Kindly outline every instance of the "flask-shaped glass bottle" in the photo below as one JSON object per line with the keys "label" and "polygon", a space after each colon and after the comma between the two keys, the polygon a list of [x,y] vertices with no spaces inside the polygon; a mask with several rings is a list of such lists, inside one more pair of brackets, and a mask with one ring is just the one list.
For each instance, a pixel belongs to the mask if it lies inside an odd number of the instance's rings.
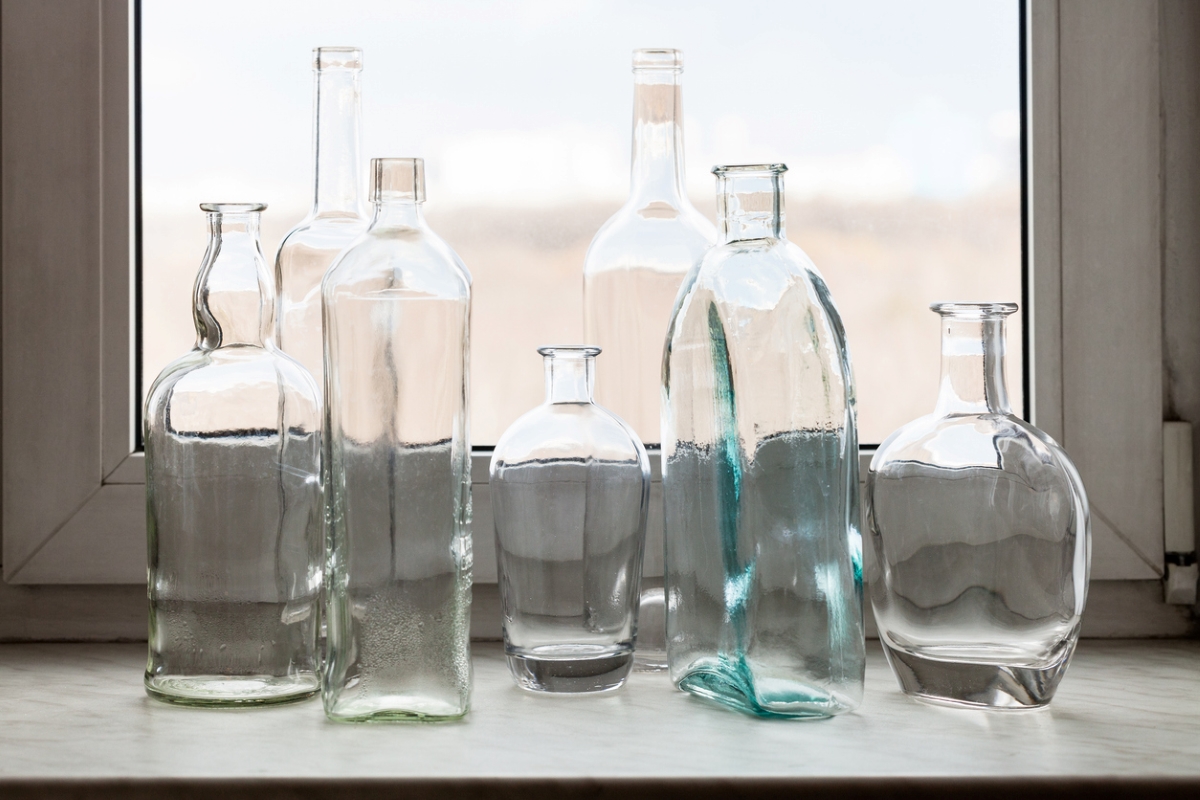
{"label": "flask-shaped glass bottle", "polygon": [[279,702],[310,696],[318,689],[316,650],[317,607],[323,554],[320,473],[320,407],[318,391],[308,372],[274,347],[274,287],[259,242],[261,204],[205,204],[211,239],[194,288],[197,347],[165,368],[147,394],[144,421],[148,539],[149,655],[144,684],[153,697],[182,704],[229,705]]}
{"label": "flask-shaped glass bottle", "polygon": [[941,316],[942,360],[940,389],[935,411],[902,427],[887,438],[872,459],[867,481],[867,522],[874,558],[870,580],[872,601],[884,650],[904,692],[919,699],[947,705],[1008,709],[1039,707],[1049,703],[1065,672],[1076,643],[1088,585],[1090,558],[1090,525],[1087,499],[1079,475],[1065,452],[1044,433],[1012,414],[1005,383],[1005,318],[1018,309],[1013,303],[937,303],[931,308]]}
{"label": "flask-shaped glass bottle", "polygon": [[626,423],[593,402],[594,366],[599,347],[557,346],[538,349],[544,358],[546,401],[514,422],[498,441],[492,458],[490,486],[503,610],[503,632],[508,663],[517,684],[526,689],[552,692],[595,692],[620,687],[632,666],[637,627],[638,592],[649,500],[650,467],[643,445]]}
{"label": "flask-shaped glass bottle", "polygon": [[321,280],[338,255],[367,228],[367,216],[362,204],[360,151],[361,137],[361,90],[362,50],[351,47],[322,47],[313,49],[314,93],[313,149],[314,157],[314,201],[310,213],[284,236],[277,254],[274,273],[279,297],[277,345],[311,372],[319,387],[323,384],[323,364]]}
{"label": "flask-shaped glass bottle", "polygon": [[466,416],[471,278],[464,264],[426,224],[422,209],[425,196],[423,160],[394,158],[371,160],[373,218],[366,234],[340,257],[324,278],[326,445],[329,515],[328,651],[323,695],[326,714],[334,720],[352,721],[455,718],[467,713],[470,690],[469,615],[471,595],[470,450]]}
{"label": "flask-shaped glass bottle", "polygon": [[[592,240],[584,263],[584,315],[586,340],[604,349],[604,357],[598,361],[597,401],[626,421],[644,442],[660,442],[660,395],[662,345],[677,295],[685,276],[717,238],[714,226],[689,203],[684,184],[683,114],[681,104],[682,52],[671,49],[641,49],[633,53],[634,95],[630,197],[620,210],[604,224]],[[637,657],[638,669],[666,669],[664,604],[660,545],[647,548],[642,594]]]}
{"label": "flask-shaped glass bottle", "polygon": [[826,285],[808,257],[784,237],[782,165],[717,167],[721,243],[707,252],[681,292],[668,335],[663,370],[663,482],[665,513],[668,654],[672,680],[682,689],[758,715],[825,716],[853,709],[861,701],[864,663],[857,443],[852,376],[843,327]]}

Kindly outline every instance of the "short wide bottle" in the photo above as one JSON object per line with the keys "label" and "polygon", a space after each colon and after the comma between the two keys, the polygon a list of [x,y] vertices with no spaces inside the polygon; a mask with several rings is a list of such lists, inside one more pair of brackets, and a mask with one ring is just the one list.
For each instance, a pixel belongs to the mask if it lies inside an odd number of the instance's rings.
{"label": "short wide bottle", "polygon": [[663,371],[663,482],[665,518],[668,658],[672,680],[682,689],[744,711],[765,716],[827,716],[853,709],[861,702],[864,668],[857,444],[853,384],[844,330],[826,285],[808,257],[784,237],[782,165],[717,167],[721,242],[707,252],[685,283],[668,333]]}
{"label": "short wide bottle", "polygon": [[546,402],[519,418],[500,438],[492,458],[490,484],[503,608],[503,633],[508,664],[519,687],[550,692],[593,692],[619,688],[631,668],[636,637],[639,585],[649,500],[650,476],[648,457],[638,437],[622,420],[593,402],[594,362],[599,348],[580,346],[541,347],[545,362]]}
{"label": "short wide bottle", "polygon": [[461,260],[427,225],[422,209],[425,191],[422,159],[374,159],[371,165],[374,215],[367,233],[337,260],[324,279],[325,393],[329,520],[328,648],[323,698],[327,716],[340,721],[429,720],[457,718],[467,713],[471,684],[469,641],[472,559],[470,527],[470,451],[466,416],[471,278]]}
{"label": "short wide bottle", "polygon": [[872,459],[867,482],[867,522],[874,559],[869,584],[883,648],[904,692],[918,699],[955,706],[1016,709],[1044,706],[1051,700],[1065,672],[1077,640],[1088,587],[1090,544],[1088,502],[1079,476],[1067,454],[1050,437],[1012,413],[1005,384],[1005,318],[1018,309],[1012,303],[940,303],[932,307],[941,316],[942,362],[940,390],[935,411],[902,427],[887,438]]}
{"label": "short wide bottle", "polygon": [[235,705],[279,702],[310,696],[317,691],[316,629],[321,578],[320,404],[315,382],[301,366],[274,347],[274,286],[259,245],[259,216],[265,206],[254,204],[205,204],[211,239],[194,289],[197,347],[165,368],[147,394],[144,429],[148,531],[149,655],[144,684],[150,695],[170,702],[198,705]]}

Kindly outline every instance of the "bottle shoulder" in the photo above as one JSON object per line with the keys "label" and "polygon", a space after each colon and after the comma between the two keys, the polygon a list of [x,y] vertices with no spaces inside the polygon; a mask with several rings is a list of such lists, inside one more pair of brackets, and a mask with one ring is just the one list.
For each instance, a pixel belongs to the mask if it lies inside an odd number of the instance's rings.
{"label": "bottle shoulder", "polygon": [[584,274],[609,270],[642,267],[683,273],[690,269],[716,241],[716,231],[710,222],[689,205],[678,209],[658,208],[639,209],[627,203],[604,224],[592,239],[585,257]]}
{"label": "bottle shoulder", "polygon": [[345,213],[310,214],[286,233],[281,242],[276,258],[285,257],[296,250],[331,251],[342,251],[368,229],[368,220],[361,216]]}
{"label": "bottle shoulder", "polygon": [[407,291],[447,298],[469,298],[472,280],[469,270],[455,252],[429,228],[403,228],[369,229],[333,263],[323,279],[323,289],[328,297],[384,291]]}
{"label": "bottle shoulder", "polygon": [[632,430],[621,420],[606,409],[593,403],[547,403],[534,408],[520,417],[501,436],[493,452],[491,468],[493,476],[506,467],[533,461],[564,460],[583,460],[637,464],[649,477],[649,461],[643,445]]}

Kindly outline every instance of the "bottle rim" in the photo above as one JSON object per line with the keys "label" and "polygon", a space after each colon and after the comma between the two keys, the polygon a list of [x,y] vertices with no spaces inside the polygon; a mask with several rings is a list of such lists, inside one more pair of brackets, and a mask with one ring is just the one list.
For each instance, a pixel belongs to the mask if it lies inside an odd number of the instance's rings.
{"label": "bottle rim", "polygon": [[719,165],[712,167],[711,173],[719,177],[732,176],[740,176],[760,174],[767,175],[779,175],[789,170],[786,164],[780,163],[767,164],[729,165]]}
{"label": "bottle rim", "polygon": [[929,309],[943,317],[949,317],[973,319],[994,318],[1003,318],[1020,310],[1018,304],[1011,302],[936,302],[930,305]]}
{"label": "bottle rim", "polygon": [[231,215],[232,214],[239,214],[260,213],[267,208],[267,204],[263,203],[245,202],[210,202],[200,204],[200,209],[206,213]]}
{"label": "bottle rim", "polygon": [[314,70],[319,72],[324,70],[335,69],[361,70],[363,65],[363,52],[361,48],[349,46],[324,46],[314,48],[312,52],[312,66]]}
{"label": "bottle rim", "polygon": [[669,48],[646,48],[633,50],[632,68],[634,72],[668,70],[666,71],[683,72],[683,66],[682,51]]}
{"label": "bottle rim", "polygon": [[590,345],[568,344],[559,344],[555,345],[545,345],[537,347],[537,352],[543,356],[594,357],[598,355],[603,351],[601,347]]}

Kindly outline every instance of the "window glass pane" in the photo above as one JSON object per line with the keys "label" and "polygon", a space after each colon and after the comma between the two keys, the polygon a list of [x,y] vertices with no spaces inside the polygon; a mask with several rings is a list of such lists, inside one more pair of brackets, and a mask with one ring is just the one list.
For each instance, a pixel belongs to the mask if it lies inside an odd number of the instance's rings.
{"label": "window glass pane", "polygon": [[[541,360],[534,346],[582,339],[582,261],[591,236],[625,199],[628,183],[632,99],[631,50],[640,47],[676,47],[684,53],[683,97],[688,193],[703,214],[714,216],[714,163],[786,162],[788,236],[820,266],[844,318],[858,383],[860,440],[869,444],[934,406],[939,361],[937,320],[927,305],[936,300],[1021,300],[1018,41],[1018,3],[1011,0],[893,2],[886,0],[767,2],[569,2],[562,0],[399,2],[395,0],[208,0],[201,4],[144,0],[142,12],[143,392],[164,365],[193,345],[190,289],[206,243],[201,201],[264,200],[264,251],[272,261],[281,236],[306,213],[312,197],[310,48],[323,44],[363,47],[364,156],[422,156],[427,160],[428,220],[462,257],[474,275],[471,411],[473,443],[491,445],[514,418],[542,400]],[[1020,314],[1010,327],[1010,393],[1022,408]]]}

